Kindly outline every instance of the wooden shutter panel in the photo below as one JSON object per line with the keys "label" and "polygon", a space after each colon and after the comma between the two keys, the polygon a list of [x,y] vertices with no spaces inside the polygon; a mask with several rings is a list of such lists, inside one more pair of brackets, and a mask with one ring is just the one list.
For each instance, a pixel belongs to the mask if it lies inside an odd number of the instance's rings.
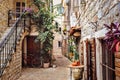
{"label": "wooden shutter panel", "polygon": [[93,39],[88,40],[86,41],[86,45],[87,59],[87,80],[97,80],[96,75],[96,45],[94,37]]}
{"label": "wooden shutter panel", "polygon": [[89,67],[90,69],[89,65],[90,67],[89,60],[90,59],[89,56],[90,58],[89,54],[90,50],[89,52],[90,48],[89,50],[89,45],[88,38],[85,42],[86,48],[86,52],[87,64],[87,72],[84,72],[88,74],[85,74],[87,79],[88,80],[89,80],[89,76],[91,76],[90,74],[90,70]]}
{"label": "wooden shutter panel", "polygon": [[80,61],[83,66],[84,64],[84,46],[82,41],[80,44]]}
{"label": "wooden shutter panel", "polygon": [[91,50],[91,63],[92,65],[91,64],[92,72],[92,80],[97,80],[96,75],[96,47],[95,38],[90,40]]}

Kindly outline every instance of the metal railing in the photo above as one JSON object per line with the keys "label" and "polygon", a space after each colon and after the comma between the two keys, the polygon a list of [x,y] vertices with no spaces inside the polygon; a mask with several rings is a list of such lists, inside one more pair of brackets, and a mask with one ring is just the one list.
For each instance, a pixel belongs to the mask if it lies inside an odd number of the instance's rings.
{"label": "metal railing", "polygon": [[108,69],[112,71],[117,71],[115,69],[105,64],[101,63],[100,62],[101,65]]}
{"label": "metal railing", "polygon": [[20,17],[16,20],[11,29],[9,33],[8,32],[6,36],[0,43],[0,75],[1,77],[6,67],[8,62],[12,59],[12,55],[15,51],[16,53],[16,47],[17,43],[20,39],[22,31],[25,31],[25,22],[26,24],[25,20],[26,22],[24,15],[24,13],[22,13]]}

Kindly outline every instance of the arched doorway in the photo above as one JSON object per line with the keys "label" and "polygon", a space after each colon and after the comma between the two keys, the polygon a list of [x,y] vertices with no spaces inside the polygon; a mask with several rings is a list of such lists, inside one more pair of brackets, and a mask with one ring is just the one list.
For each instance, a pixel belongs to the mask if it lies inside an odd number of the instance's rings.
{"label": "arched doorway", "polygon": [[35,60],[36,56],[39,56],[40,54],[40,42],[35,43],[35,40],[37,36],[26,36],[28,37],[24,38],[22,45],[23,45],[22,50],[22,63],[23,67],[26,66],[31,67],[32,63],[31,63],[34,58]]}

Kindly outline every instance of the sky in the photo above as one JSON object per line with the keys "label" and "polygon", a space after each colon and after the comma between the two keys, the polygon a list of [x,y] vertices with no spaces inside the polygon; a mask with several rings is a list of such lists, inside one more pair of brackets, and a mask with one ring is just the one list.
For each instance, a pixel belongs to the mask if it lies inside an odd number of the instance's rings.
{"label": "sky", "polygon": [[61,0],[53,0],[53,3],[54,5],[62,3],[61,2]]}

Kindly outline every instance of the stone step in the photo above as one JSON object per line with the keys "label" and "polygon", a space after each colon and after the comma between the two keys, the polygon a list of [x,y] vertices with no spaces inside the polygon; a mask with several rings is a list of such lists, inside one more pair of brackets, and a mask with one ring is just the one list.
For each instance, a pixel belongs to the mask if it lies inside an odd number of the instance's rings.
{"label": "stone step", "polygon": [[0,72],[2,68],[3,69],[7,64],[6,63],[2,63],[1,65],[0,63]]}
{"label": "stone step", "polygon": [[8,63],[4,63],[0,65],[0,76],[1,74],[4,75],[7,71],[8,73],[8,69],[7,68],[9,67]]}
{"label": "stone step", "polygon": [[12,57],[13,56],[9,56],[7,57],[1,57],[0,59],[0,63],[4,63],[6,60],[10,60]]}

